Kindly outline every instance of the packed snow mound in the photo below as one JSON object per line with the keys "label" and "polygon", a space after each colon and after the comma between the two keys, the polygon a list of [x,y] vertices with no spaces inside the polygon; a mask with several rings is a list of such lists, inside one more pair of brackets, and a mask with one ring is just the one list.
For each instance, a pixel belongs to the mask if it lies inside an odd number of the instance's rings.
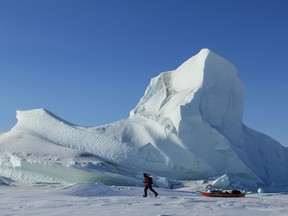
{"label": "packed snow mound", "polygon": [[227,174],[231,177],[239,180],[248,187],[254,187],[272,185],[287,186],[288,178],[288,154],[287,149],[268,136],[251,129],[242,123],[243,109],[243,87],[236,68],[229,62],[220,56],[207,49],[203,49],[196,55],[186,61],[175,70],[161,73],[156,77],[152,79],[143,96],[137,105],[130,113],[130,117],[107,125],[95,127],[80,127],[67,122],[44,109],[39,109],[24,111],[17,111],[17,124],[11,131],[0,135],[0,169],[1,175],[19,181],[37,181],[102,182],[113,184],[136,184],[140,182],[142,172],[150,172],[165,185],[169,183],[156,175],[168,178],[184,180],[191,179],[202,179]]}
{"label": "packed snow mound", "polygon": [[63,187],[63,192],[68,195],[81,196],[85,197],[100,196],[119,196],[128,195],[128,194],[120,190],[115,187],[107,186],[102,183],[76,183],[78,184],[71,185],[64,188]]}

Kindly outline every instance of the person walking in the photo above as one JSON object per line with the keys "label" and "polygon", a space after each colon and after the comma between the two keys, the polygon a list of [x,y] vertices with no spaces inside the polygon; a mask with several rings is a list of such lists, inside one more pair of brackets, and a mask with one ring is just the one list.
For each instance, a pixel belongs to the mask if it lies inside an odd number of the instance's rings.
{"label": "person walking", "polygon": [[158,193],[152,188],[153,180],[151,176],[148,176],[145,172],[143,175],[144,179],[143,183],[145,183],[144,193],[143,197],[147,197],[147,191],[148,189],[154,193],[156,198],[158,195]]}

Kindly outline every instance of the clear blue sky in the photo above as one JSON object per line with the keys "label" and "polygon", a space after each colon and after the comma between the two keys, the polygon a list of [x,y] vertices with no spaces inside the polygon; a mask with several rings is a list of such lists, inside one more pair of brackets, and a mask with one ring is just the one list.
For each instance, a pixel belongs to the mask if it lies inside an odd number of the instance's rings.
{"label": "clear blue sky", "polygon": [[203,48],[208,48],[226,58],[235,65],[245,86],[244,103],[244,123],[256,130],[263,132],[288,146],[288,95],[288,53],[288,1],[284,0],[147,0],[45,0],[0,0],[0,131],[4,132],[10,130],[16,123],[16,110],[24,110],[38,108],[45,108],[69,122],[83,126],[98,126],[128,117],[130,110],[134,108],[142,96],[151,78],[162,72],[175,69],[182,63]]}

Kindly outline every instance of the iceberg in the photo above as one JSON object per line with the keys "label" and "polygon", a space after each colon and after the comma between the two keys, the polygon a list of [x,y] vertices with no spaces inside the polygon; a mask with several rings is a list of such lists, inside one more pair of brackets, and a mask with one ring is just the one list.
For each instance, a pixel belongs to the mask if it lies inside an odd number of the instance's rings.
{"label": "iceberg", "polygon": [[106,125],[93,127],[83,127],[71,124],[45,109],[37,109],[22,111],[17,111],[17,124],[8,132],[0,135],[0,176],[10,178],[16,181],[75,182],[103,182],[109,184],[121,184],[134,185],[140,182],[141,172],[149,172],[157,176],[179,180],[189,180],[204,179],[225,174],[243,180],[245,187],[255,187],[273,185],[286,186],[288,181],[288,155],[287,148],[268,136],[250,128],[242,122],[243,110],[243,86],[236,67],[225,59],[208,49],[202,49],[199,53],[186,61],[175,70],[160,73],[157,77],[152,78],[143,96],[127,118]]}

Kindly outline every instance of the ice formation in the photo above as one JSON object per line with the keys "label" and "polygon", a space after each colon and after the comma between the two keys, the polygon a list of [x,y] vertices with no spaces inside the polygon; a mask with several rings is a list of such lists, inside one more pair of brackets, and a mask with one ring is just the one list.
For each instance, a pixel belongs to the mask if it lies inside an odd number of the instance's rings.
{"label": "ice formation", "polygon": [[248,187],[254,187],[271,185],[278,186],[286,186],[288,181],[288,154],[287,149],[268,136],[249,128],[242,123],[243,109],[243,87],[236,68],[228,61],[207,49],[202,49],[199,53],[188,60],[175,70],[161,73],[151,81],[139,103],[130,113],[130,117],[107,125],[95,127],[82,127],[71,124],[59,118],[45,109],[39,109],[24,111],[17,111],[18,124],[10,131],[0,135],[0,175],[19,181],[74,182],[93,182],[100,181],[110,184],[138,184],[141,172],[146,171],[168,178],[183,180],[201,179],[228,174]]}

